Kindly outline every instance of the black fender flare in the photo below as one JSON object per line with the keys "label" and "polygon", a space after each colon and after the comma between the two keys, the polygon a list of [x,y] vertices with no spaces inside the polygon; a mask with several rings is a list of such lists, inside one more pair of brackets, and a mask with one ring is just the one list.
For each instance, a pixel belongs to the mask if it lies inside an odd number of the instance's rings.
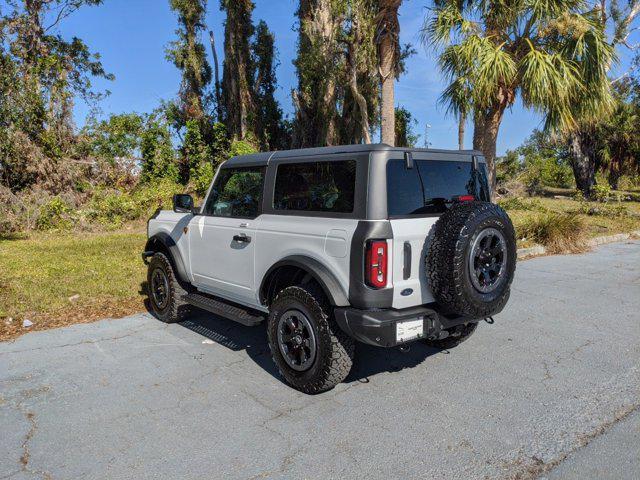
{"label": "black fender flare", "polygon": [[347,295],[336,278],[327,267],[315,259],[301,255],[294,255],[285,258],[279,261],[269,268],[262,280],[259,291],[260,301],[264,304],[266,303],[267,289],[267,280],[276,269],[287,266],[296,267],[307,272],[321,287],[332,305],[341,307],[350,305]]}
{"label": "black fender flare", "polygon": [[171,262],[180,281],[189,284],[190,282],[188,277],[186,268],[179,249],[174,240],[167,232],[158,232],[147,240],[143,256],[145,259],[157,252],[162,252],[168,255],[169,259]]}

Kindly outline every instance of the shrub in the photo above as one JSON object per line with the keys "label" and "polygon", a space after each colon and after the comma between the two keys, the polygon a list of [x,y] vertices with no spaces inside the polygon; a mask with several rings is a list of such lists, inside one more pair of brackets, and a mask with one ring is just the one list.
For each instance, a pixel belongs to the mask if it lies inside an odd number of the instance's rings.
{"label": "shrub", "polygon": [[234,140],[231,145],[228,154],[229,158],[240,155],[243,155],[255,153],[258,151],[252,142],[245,140]]}
{"label": "shrub", "polygon": [[85,212],[90,219],[110,228],[116,228],[121,226],[126,220],[133,220],[137,218],[139,214],[138,206],[128,193],[115,190],[110,191],[99,189],[94,194]]}
{"label": "shrub", "polygon": [[194,190],[198,195],[203,196],[205,195],[213,179],[214,174],[214,170],[212,165],[210,162],[206,162],[199,165],[198,167],[191,170],[191,180]]}
{"label": "shrub", "polygon": [[542,212],[546,212],[547,208],[543,205],[541,201],[537,199],[525,199],[517,196],[515,197],[509,197],[499,200],[498,203],[502,208],[508,211],[511,210],[535,211]]}
{"label": "shrub", "polygon": [[157,208],[168,209],[172,208],[172,198],[174,194],[185,192],[185,187],[174,181],[168,178],[164,178],[147,184],[143,184],[136,188],[132,193],[134,200],[139,207],[139,216],[145,217],[149,217]]}
{"label": "shrub", "polygon": [[5,237],[18,232],[24,228],[22,220],[22,216],[24,212],[24,206],[17,195],[16,195],[8,188],[0,186],[0,238]]}
{"label": "shrub", "polygon": [[513,150],[508,150],[505,156],[496,159],[496,179],[498,184],[502,185],[516,179],[516,178],[523,168],[520,159],[518,152]]}
{"label": "shrub", "polygon": [[585,246],[585,239],[586,225],[584,221],[581,217],[574,215],[553,213],[548,213],[527,217],[516,226],[518,238],[528,239],[545,246],[550,253],[573,252],[579,252],[584,250]]}
{"label": "shrub", "polygon": [[640,174],[634,174],[632,175],[624,175],[620,178],[619,185],[620,190],[640,190]]}
{"label": "shrub", "polygon": [[158,208],[167,209],[171,207],[173,195],[183,191],[184,187],[166,178],[140,185],[132,191],[109,190],[97,189],[84,212],[90,220],[95,221],[108,228],[119,228],[125,222],[147,218]]}
{"label": "shrub", "polygon": [[600,183],[593,186],[593,194],[596,201],[603,202],[608,202],[611,198],[611,188],[608,184],[604,183]]}
{"label": "shrub", "polygon": [[537,192],[543,187],[569,188],[573,186],[573,173],[571,168],[567,163],[560,159],[554,158],[547,158],[537,155],[525,157],[524,170],[520,177],[522,182],[525,184],[530,192]]}
{"label": "shrub", "polygon": [[39,216],[36,223],[36,229],[44,231],[70,230],[74,223],[73,218],[74,209],[58,196],[56,196],[40,207]]}

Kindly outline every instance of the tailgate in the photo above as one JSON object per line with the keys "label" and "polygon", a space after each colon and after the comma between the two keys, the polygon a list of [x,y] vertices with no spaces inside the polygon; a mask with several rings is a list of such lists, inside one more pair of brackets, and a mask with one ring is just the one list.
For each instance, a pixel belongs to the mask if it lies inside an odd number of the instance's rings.
{"label": "tailgate", "polygon": [[392,306],[397,309],[426,304],[435,301],[428,287],[425,271],[425,260],[427,241],[431,230],[439,217],[419,217],[404,219],[396,219],[390,220],[393,233],[393,258],[392,263],[393,301]]}

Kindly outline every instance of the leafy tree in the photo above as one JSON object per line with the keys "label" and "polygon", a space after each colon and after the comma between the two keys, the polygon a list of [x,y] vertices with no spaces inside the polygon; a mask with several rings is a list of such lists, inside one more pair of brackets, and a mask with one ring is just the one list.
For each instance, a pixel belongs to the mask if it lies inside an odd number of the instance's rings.
{"label": "leafy tree", "polygon": [[573,176],[570,164],[570,153],[566,144],[561,137],[536,129],[517,149],[507,151],[506,156],[496,159],[497,180],[500,185],[515,179],[524,184],[531,193],[536,193],[543,187],[550,187],[569,188],[573,186]]}
{"label": "leafy tree", "polygon": [[180,27],[176,30],[177,40],[170,43],[166,50],[167,59],[173,62],[176,67],[182,71],[182,79],[176,117],[178,129],[185,127],[188,121],[192,119],[203,121],[205,114],[205,105],[208,99],[206,90],[212,79],[212,70],[207,60],[205,47],[200,40],[200,36],[205,29],[204,18],[206,11],[206,0],[170,0],[171,9],[177,13]]}
{"label": "leafy tree", "polygon": [[[579,117],[576,125],[567,132],[567,141],[571,148],[571,161],[577,186],[587,198],[591,197],[593,187],[595,183],[595,170],[606,160],[602,158],[604,151],[598,135],[602,118],[613,109],[613,102],[606,111],[591,108],[587,108],[585,114]],[[640,13],[640,0],[629,0],[621,4],[618,0],[602,0],[595,6],[591,17],[593,22],[597,24],[603,33],[608,49],[613,50],[624,46],[634,52],[639,46],[629,44],[630,34],[636,29],[631,26],[634,20]],[[607,74],[613,62],[604,60],[603,71]],[[612,82],[615,83],[628,76],[632,72],[627,72]],[[633,61],[631,69],[637,68],[637,64]],[[585,95],[586,99],[591,96]]]}
{"label": "leafy tree", "polygon": [[166,117],[157,111],[147,117],[141,136],[141,180],[144,182],[152,181],[156,179],[166,178],[178,183],[180,177],[180,172],[172,142],[172,138],[169,124]]}
{"label": "leafy tree", "polygon": [[[398,42],[399,25],[397,21],[397,11],[400,1],[374,0],[301,0],[298,12],[298,54],[294,62],[298,78],[298,87],[292,94],[296,113],[293,143],[297,147],[331,145],[349,143],[370,143],[372,132],[380,125],[381,117],[390,113],[391,137],[384,140],[390,144],[394,143],[394,117],[393,83],[404,71],[405,59],[415,52],[410,45],[401,47]],[[381,64],[384,68],[380,77]]]}
{"label": "leafy tree", "polygon": [[304,147],[334,145],[340,143],[338,100],[339,78],[344,69],[344,54],[339,41],[346,12],[346,2],[331,0],[301,0],[297,11],[298,23],[298,48],[297,57],[294,62],[298,78],[298,88],[292,92],[296,116],[293,144],[297,147]]}
{"label": "leafy tree", "polygon": [[76,140],[72,118],[74,99],[78,97],[93,105],[105,95],[92,89],[92,79],[98,76],[112,81],[113,77],[105,71],[97,54],[92,54],[82,40],[73,37],[69,42],[55,32],[61,21],[84,5],[100,5],[101,0],[18,0],[6,2],[8,9],[0,20],[0,121],[0,169],[4,181],[14,190],[24,189],[37,182],[42,186],[55,192],[73,185],[71,158],[74,154]]}
{"label": "leafy tree", "polygon": [[252,0],[221,0],[221,9],[226,12],[224,51],[225,55],[222,88],[224,121],[231,139],[244,139],[249,136],[257,136],[259,131],[254,94],[254,72],[251,55],[250,40],[254,33],[254,28],[251,17],[254,7]]}
{"label": "leafy tree", "polygon": [[189,168],[189,171],[191,175],[203,164],[212,164],[212,156],[210,148],[205,142],[202,136],[199,123],[194,120],[188,120],[186,127],[186,131],[181,149],[181,153],[185,159],[186,164]]}
{"label": "leafy tree", "polygon": [[441,99],[454,114],[463,115],[468,111],[473,113],[474,125],[473,148],[483,151],[489,167],[491,180],[495,184],[495,171],[496,143],[504,112],[520,97],[525,105],[545,114],[547,128],[570,132],[581,120],[607,110],[611,99],[609,84],[606,74],[608,66],[613,60],[613,50],[606,40],[604,31],[595,11],[583,11],[583,3],[575,0],[563,0],[556,2],[518,2],[509,5],[499,1],[477,2],[460,2],[453,0],[437,1],[432,15],[425,22],[424,33],[427,42],[442,49],[439,59],[440,67],[451,81]]}
{"label": "leafy tree", "polygon": [[637,172],[640,165],[640,107],[633,95],[633,83],[629,80],[616,84],[615,106],[612,112],[598,127],[598,136],[601,147],[600,155],[601,159],[601,168],[607,175],[608,182],[612,189],[618,189],[620,178],[625,174],[632,174]]}
{"label": "leafy tree", "polygon": [[407,147],[414,148],[419,141],[420,135],[416,133],[414,128],[417,124],[417,120],[413,118],[412,113],[404,107],[397,107],[395,110],[395,146],[402,147]]}
{"label": "leafy tree", "polygon": [[497,184],[501,185],[511,180],[515,179],[522,169],[522,165],[519,154],[517,150],[508,150],[504,156],[496,158],[496,174]]}
{"label": "leafy tree", "polygon": [[339,88],[342,106],[342,112],[340,120],[341,142],[348,144],[371,143],[371,129],[379,123],[379,97],[380,93],[379,78],[375,73],[378,68],[378,60],[375,40],[376,36],[376,0],[349,0],[347,4],[347,13],[341,38],[345,51],[345,67],[339,85],[344,86]]}
{"label": "leafy tree", "polygon": [[283,113],[274,95],[277,88],[275,38],[264,21],[260,21],[256,28],[254,41],[252,45],[252,50],[255,75],[255,100],[257,116],[260,120],[260,130],[258,134],[260,142],[267,150],[287,149],[290,143],[290,139],[283,123]]}
{"label": "leafy tree", "polygon": [[87,156],[93,156],[112,162],[119,158],[138,158],[142,131],[144,124],[144,117],[136,113],[111,115],[107,120],[98,121],[94,118],[90,119],[80,134],[87,139],[87,150],[83,153]]}

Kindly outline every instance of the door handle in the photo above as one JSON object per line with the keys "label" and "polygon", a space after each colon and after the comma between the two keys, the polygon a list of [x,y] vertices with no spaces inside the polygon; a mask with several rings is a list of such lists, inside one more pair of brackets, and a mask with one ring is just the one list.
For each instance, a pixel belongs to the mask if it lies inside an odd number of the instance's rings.
{"label": "door handle", "polygon": [[233,238],[234,241],[240,243],[250,243],[251,241],[251,237],[250,237],[245,234],[242,234],[238,235],[234,235]]}

